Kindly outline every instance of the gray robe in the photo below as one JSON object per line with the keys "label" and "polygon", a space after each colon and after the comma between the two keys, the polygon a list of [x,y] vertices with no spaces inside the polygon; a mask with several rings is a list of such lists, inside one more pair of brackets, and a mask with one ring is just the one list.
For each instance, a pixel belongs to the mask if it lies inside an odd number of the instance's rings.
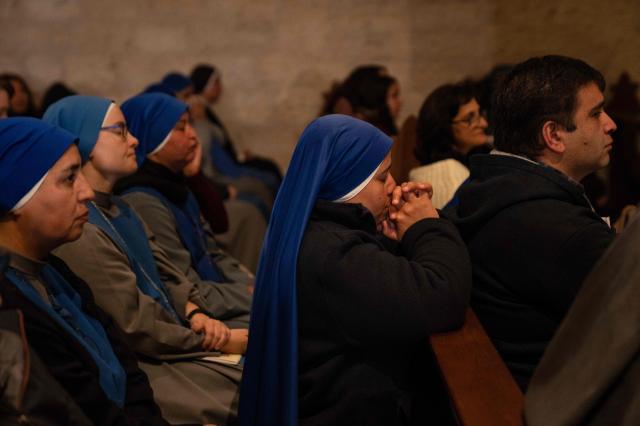
{"label": "gray robe", "polygon": [[[124,252],[97,226],[87,222],[82,235],[77,241],[60,246],[54,253],[65,261],[72,271],[89,285],[99,306],[110,315],[125,333],[128,343],[140,357],[140,366],[148,376],[157,403],[160,407],[165,418],[172,423],[210,422],[222,425],[237,415],[237,390],[241,377],[242,367],[229,366],[198,360],[202,353],[202,336],[176,321],[154,300],[140,291],[136,284],[136,277]],[[148,238],[160,275],[170,294],[177,313],[184,318],[186,300],[215,313],[224,311],[229,301],[210,299],[217,303],[211,304],[200,292],[198,286],[184,276],[173,264],[155,242],[153,234],[149,233]],[[119,214],[117,207],[105,201],[106,194],[98,194],[99,209],[110,219]]]}
{"label": "gray robe", "polygon": [[[248,328],[248,319],[251,303],[251,297],[248,291],[248,286],[252,285],[255,277],[250,271],[218,246],[208,225],[201,217],[201,223],[207,235],[207,252],[214,257],[217,266],[229,280],[230,282],[218,283],[201,279],[197,272],[192,266],[190,253],[184,246],[180,238],[173,213],[157,198],[152,195],[141,192],[131,192],[123,195],[123,199],[127,201],[144,221],[155,236],[156,243],[167,255],[175,266],[186,276],[189,281],[197,283],[199,290],[213,292],[201,295],[209,302],[210,298],[220,299],[221,297],[228,301],[228,311],[238,318],[242,313],[246,313],[246,322],[243,327]],[[233,324],[236,328],[241,326]]]}
{"label": "gray robe", "polygon": [[224,205],[228,215],[229,221],[229,228],[224,234],[216,234],[215,238],[222,248],[238,259],[253,272],[257,271],[257,267],[263,240],[266,232],[267,224],[264,218],[258,209],[250,203],[236,199],[224,200]]}
{"label": "gray robe", "polygon": [[601,425],[634,426],[640,423],[640,214],[634,220],[607,250],[585,281],[575,301],[547,349],[533,376],[526,395],[525,414],[527,424],[536,426],[575,425]]}

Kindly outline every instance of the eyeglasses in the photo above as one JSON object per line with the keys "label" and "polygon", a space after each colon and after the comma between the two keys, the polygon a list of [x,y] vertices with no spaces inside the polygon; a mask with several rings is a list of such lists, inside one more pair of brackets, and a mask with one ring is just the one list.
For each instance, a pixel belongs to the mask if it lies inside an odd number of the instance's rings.
{"label": "eyeglasses", "polygon": [[102,131],[108,131],[120,137],[125,142],[129,133],[128,128],[126,124],[122,122],[116,124],[108,126],[102,127],[99,129]]}
{"label": "eyeglasses", "polygon": [[467,127],[470,127],[478,123],[483,119],[487,120],[486,119],[486,114],[485,110],[480,112],[473,112],[469,114],[463,118],[457,120],[453,120],[451,124],[463,124]]}

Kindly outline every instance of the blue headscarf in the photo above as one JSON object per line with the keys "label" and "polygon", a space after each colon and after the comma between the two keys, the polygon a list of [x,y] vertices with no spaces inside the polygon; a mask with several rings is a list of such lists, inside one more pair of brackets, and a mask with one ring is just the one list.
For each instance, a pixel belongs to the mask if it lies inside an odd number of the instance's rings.
{"label": "blue headscarf", "polygon": [[72,144],[77,143],[77,138],[68,132],[33,118],[17,117],[0,120],[0,189],[0,215],[10,211],[40,182],[49,170],[53,166]]}
{"label": "blue headscarf", "polygon": [[161,83],[162,85],[168,88],[173,91],[173,95],[177,93],[191,85],[191,80],[184,75],[176,72],[166,74]]}
{"label": "blue headscarf", "polygon": [[174,96],[175,94],[174,90],[167,86],[162,83],[153,83],[146,87],[142,93],[164,93],[171,96]]}
{"label": "blue headscarf", "polygon": [[343,197],[367,179],[379,166],[391,148],[392,140],[373,126],[360,120],[345,115],[328,115],[315,120],[304,131],[297,145],[287,172],[278,193],[261,253],[253,299],[249,342],[240,395],[240,425],[297,425],[297,407],[298,403],[296,273],[298,252],[311,211],[318,199],[333,201]]}
{"label": "blue headscarf", "polygon": [[187,104],[171,96],[160,93],[146,93],[134,97],[124,102],[121,107],[131,132],[138,139],[139,144],[136,150],[136,154],[138,165],[142,164],[148,155],[154,151],[166,138],[180,118],[188,109]]}
{"label": "blue headscarf", "polygon": [[42,119],[46,122],[55,126],[61,127],[79,137],[79,148],[82,161],[86,162],[97,141],[99,136],[100,128],[110,107],[113,102],[107,99],[98,97],[76,95],[61,99],[50,106],[46,111]]}

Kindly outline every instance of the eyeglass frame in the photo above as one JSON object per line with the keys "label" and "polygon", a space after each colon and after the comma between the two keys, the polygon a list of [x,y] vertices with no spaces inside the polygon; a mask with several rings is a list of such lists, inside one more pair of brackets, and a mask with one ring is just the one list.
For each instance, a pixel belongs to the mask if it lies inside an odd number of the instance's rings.
{"label": "eyeglass frame", "polygon": [[479,114],[475,115],[471,115],[470,117],[451,121],[451,124],[463,124],[467,127],[469,128],[480,121],[482,119],[487,119],[487,116],[486,111],[482,110]]}
{"label": "eyeglass frame", "polygon": [[[102,131],[107,131],[117,136],[121,137],[123,141],[126,141],[129,133],[129,130],[127,124],[123,122],[120,122],[113,125],[105,126],[100,128],[99,130]],[[121,134],[115,132],[116,128],[120,130]]]}

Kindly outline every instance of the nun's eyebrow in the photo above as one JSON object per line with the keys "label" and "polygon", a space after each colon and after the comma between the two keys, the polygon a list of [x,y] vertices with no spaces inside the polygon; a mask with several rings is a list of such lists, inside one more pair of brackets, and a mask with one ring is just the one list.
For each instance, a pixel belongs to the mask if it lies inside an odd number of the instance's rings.
{"label": "nun's eyebrow", "polygon": [[73,163],[68,166],[64,168],[63,168],[62,172],[64,173],[73,172],[77,172],[80,168],[81,167],[80,163]]}
{"label": "nun's eyebrow", "polygon": [[390,169],[392,165],[391,162],[388,167],[387,167],[382,171],[379,173],[382,174],[387,173]]}

